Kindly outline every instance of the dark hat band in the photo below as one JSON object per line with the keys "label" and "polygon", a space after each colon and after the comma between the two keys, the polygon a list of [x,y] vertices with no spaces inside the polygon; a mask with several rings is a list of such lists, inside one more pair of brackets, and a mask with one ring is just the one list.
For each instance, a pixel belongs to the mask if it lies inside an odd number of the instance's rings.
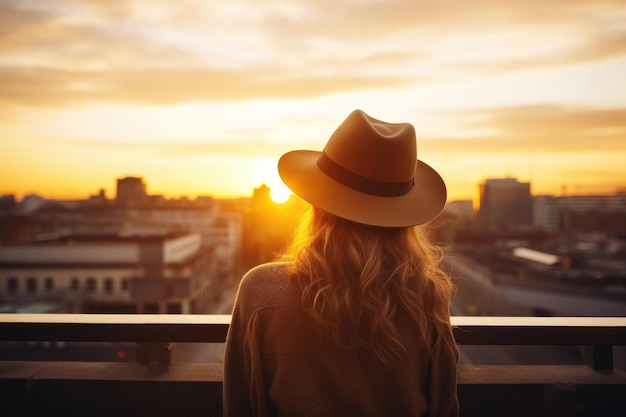
{"label": "dark hat band", "polygon": [[325,153],[322,153],[317,160],[317,166],[327,175],[333,179],[344,185],[361,192],[373,195],[385,197],[397,197],[405,195],[413,188],[414,182],[414,178],[406,182],[383,182],[364,177],[349,170],[339,165],[330,159]]}

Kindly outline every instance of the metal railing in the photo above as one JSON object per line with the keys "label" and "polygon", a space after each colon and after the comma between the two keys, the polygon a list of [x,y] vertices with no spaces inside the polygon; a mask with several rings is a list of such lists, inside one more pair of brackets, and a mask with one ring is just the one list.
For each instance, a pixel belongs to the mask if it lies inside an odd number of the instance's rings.
{"label": "metal railing", "polygon": [[[220,343],[225,341],[231,315],[159,315],[135,314],[0,314],[0,341],[39,341],[163,343],[170,342]],[[626,318],[620,317],[504,317],[482,316],[454,316],[451,320],[458,345],[585,345],[587,364],[594,369],[604,370],[613,368],[612,346],[626,345]]]}

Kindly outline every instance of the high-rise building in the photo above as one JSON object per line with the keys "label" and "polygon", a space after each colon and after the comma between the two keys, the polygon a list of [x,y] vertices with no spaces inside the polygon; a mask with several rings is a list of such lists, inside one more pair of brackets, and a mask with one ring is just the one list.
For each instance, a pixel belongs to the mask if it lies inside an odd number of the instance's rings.
{"label": "high-rise building", "polygon": [[488,179],[483,183],[479,185],[480,199],[478,215],[479,224],[486,230],[493,232],[514,231],[528,230],[533,224],[533,204],[530,189],[530,183],[519,182],[513,178],[505,178],[503,179]]}
{"label": "high-rise building", "polygon": [[120,207],[137,207],[142,205],[147,201],[146,186],[142,177],[125,177],[117,180],[116,204]]}

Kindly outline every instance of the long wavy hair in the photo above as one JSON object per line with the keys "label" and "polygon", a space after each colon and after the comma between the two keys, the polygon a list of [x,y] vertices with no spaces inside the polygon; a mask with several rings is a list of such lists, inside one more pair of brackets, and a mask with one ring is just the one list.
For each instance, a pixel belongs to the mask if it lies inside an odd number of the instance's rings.
{"label": "long wavy hair", "polygon": [[[431,243],[425,227],[388,228],[363,225],[340,218],[311,206],[302,216],[300,225],[280,260],[290,262],[290,273],[298,282],[302,290],[302,304],[305,310],[320,327],[327,330],[338,345],[346,348],[367,347],[385,364],[390,364],[407,353],[400,333],[395,323],[396,316],[401,312],[408,316],[420,334],[451,335],[449,305],[452,288],[450,277],[440,268],[441,249]],[[448,337],[438,337],[434,343],[455,343]]]}

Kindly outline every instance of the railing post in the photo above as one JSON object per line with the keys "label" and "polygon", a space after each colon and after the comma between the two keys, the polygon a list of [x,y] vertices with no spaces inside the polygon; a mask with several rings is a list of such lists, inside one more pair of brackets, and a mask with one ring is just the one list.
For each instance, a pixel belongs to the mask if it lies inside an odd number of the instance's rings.
{"label": "railing post", "polygon": [[613,346],[609,345],[586,345],[584,348],[585,358],[585,364],[595,370],[613,370]]}

